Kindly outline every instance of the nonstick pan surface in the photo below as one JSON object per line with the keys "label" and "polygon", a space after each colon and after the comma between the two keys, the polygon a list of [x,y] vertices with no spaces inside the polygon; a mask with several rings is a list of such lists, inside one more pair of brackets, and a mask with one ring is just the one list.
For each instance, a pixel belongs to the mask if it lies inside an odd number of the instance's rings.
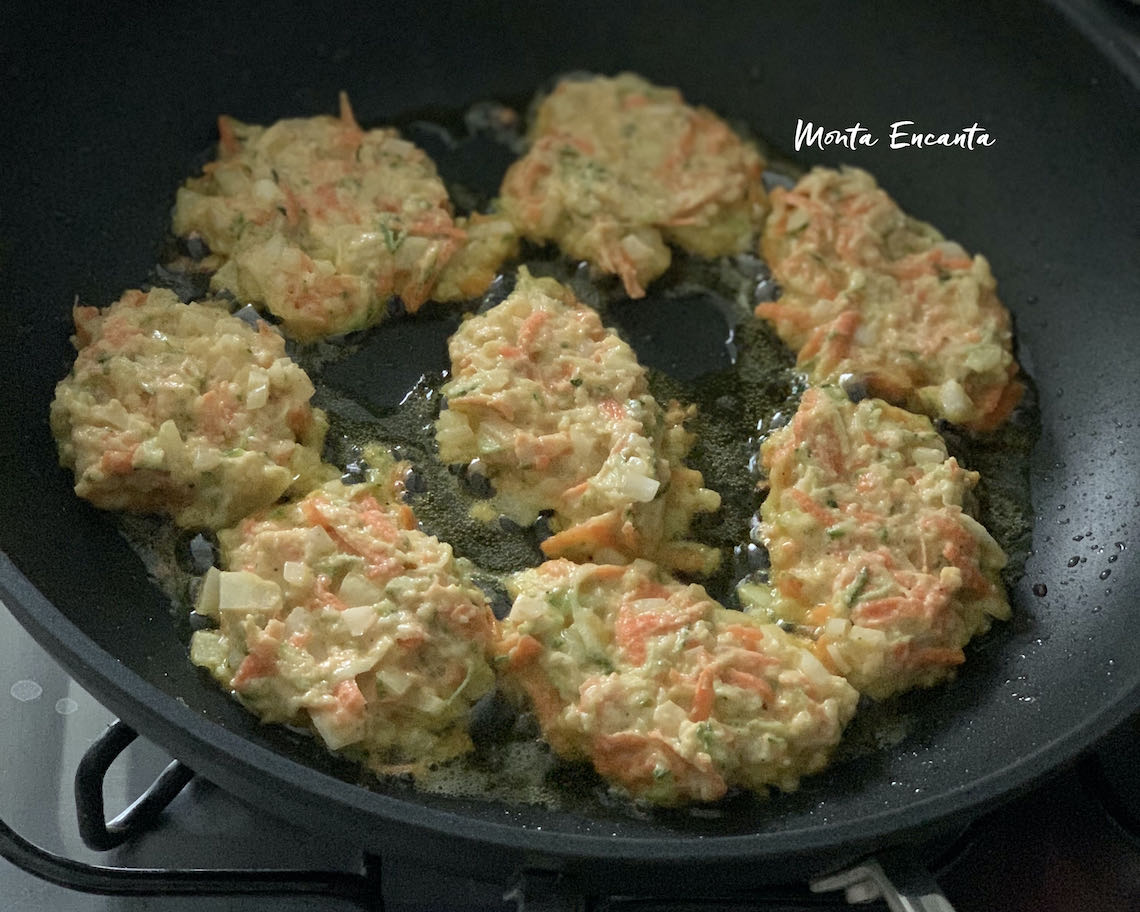
{"label": "nonstick pan surface", "polygon": [[[1068,760],[1140,706],[1137,524],[1140,520],[1140,422],[1134,402],[1140,383],[1140,277],[1137,273],[1140,124],[1135,76],[1121,71],[1053,8],[1036,2],[897,5],[884,17],[869,5],[788,3],[341,5],[301,12],[253,2],[237,8],[105,4],[78,19],[40,9],[10,12],[2,54],[6,136],[0,155],[0,376],[3,382],[0,446],[0,593],[23,624],[109,707],[203,774],[258,805],[319,832],[353,836],[365,850],[422,854],[433,863],[495,875],[524,864],[559,868],[612,885],[688,880],[693,889],[804,876],[876,848],[956,824]],[[72,300],[103,305],[147,279],[167,226],[175,187],[203,164],[221,111],[254,122],[330,111],[344,88],[366,126],[495,99],[519,103],[558,72],[635,70],[751,127],[790,154],[797,117],[842,129],[858,121],[883,138],[893,121],[910,120],[941,133],[981,122],[997,142],[984,149],[831,148],[799,152],[800,162],[867,166],[904,207],[991,260],[1001,295],[1014,314],[1021,362],[1039,389],[1042,433],[1031,460],[1034,519],[1032,554],[1012,596],[1016,618],[978,646],[955,684],[902,699],[905,738],[811,779],[795,794],[732,803],[714,816],[640,815],[595,801],[564,811],[424,795],[399,782],[360,787],[357,773],[290,733],[260,725],[189,665],[172,608],[108,517],[75,499],[47,428],[48,403],[72,356],[68,341]],[[375,396],[395,395],[409,378],[384,367]]]}

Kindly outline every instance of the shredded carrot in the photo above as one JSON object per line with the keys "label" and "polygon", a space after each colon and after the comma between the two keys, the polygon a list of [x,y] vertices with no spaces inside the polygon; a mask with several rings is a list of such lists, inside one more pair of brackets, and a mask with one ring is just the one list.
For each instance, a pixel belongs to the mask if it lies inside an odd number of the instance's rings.
{"label": "shredded carrot", "polygon": [[684,131],[680,138],[658,169],[659,174],[669,183],[675,182],[676,178],[672,173],[682,166],[692,156],[697,132],[697,125],[691,117],[686,123]]}
{"label": "shredded carrot", "polygon": [[542,644],[534,637],[528,634],[523,634],[509,649],[508,654],[512,668],[519,668],[529,664],[541,656],[544,651]]}
{"label": "shredded carrot", "polygon": [[563,741],[560,731],[555,722],[564,709],[564,703],[558,691],[536,665],[529,665],[515,672],[529,699],[545,734],[546,739],[555,750],[563,754],[573,753],[571,746]]}
{"label": "shredded carrot", "polygon": [[736,649],[730,655],[730,664],[734,667],[739,667],[752,673],[763,674],[771,669],[779,666],[781,661],[777,658],[756,650]]}
{"label": "shredded carrot", "polygon": [[814,325],[815,319],[809,310],[777,301],[764,302],[756,306],[754,312],[757,317],[767,319],[779,325],[786,324],[801,331],[807,330]]}
{"label": "shredded carrot", "polygon": [[203,393],[197,403],[199,414],[200,427],[209,440],[215,441],[223,440],[229,432],[237,412],[238,403],[226,386],[215,386]]}
{"label": "shredded carrot", "polygon": [[[102,341],[115,348],[123,347],[130,338],[141,333],[140,327],[118,315],[112,315],[104,320],[102,325],[100,335]],[[140,306],[143,301],[139,300]]]}
{"label": "shredded carrot", "polygon": [[711,714],[715,701],[715,691],[716,667],[710,664],[703,668],[698,676],[691,709],[688,715],[691,721],[698,722],[707,720]]}
{"label": "shredded carrot", "polygon": [[902,617],[915,614],[915,598],[901,596],[890,596],[857,603],[852,610],[852,618],[857,618],[860,624],[867,625],[876,625],[891,621],[895,621]]}
{"label": "shredded carrot", "polygon": [[699,603],[670,608],[669,612],[640,610],[634,607],[636,602],[627,600],[620,606],[615,624],[615,642],[634,664],[641,665],[647,659],[647,638],[678,630],[701,619],[706,608]]}
{"label": "shredded carrot", "polygon": [[273,675],[276,671],[276,660],[271,656],[252,653],[245,656],[231,683],[235,690],[241,690],[249,681],[259,678]]}
{"label": "shredded carrot", "polygon": [[417,631],[396,637],[395,641],[402,649],[409,650],[413,650],[423,645],[428,640],[425,634]]}
{"label": "shredded carrot", "polygon": [[840,671],[828,647],[833,641],[828,637],[824,636],[812,643],[811,650],[812,654],[819,660],[830,673],[838,675]]}
{"label": "shredded carrot", "polygon": [[541,549],[547,557],[554,557],[593,554],[598,548],[607,547],[624,554],[635,553],[637,534],[631,528],[626,536],[619,517],[613,510],[569,527],[544,540],[541,544]]}
{"label": "shredded carrot", "polygon": [[315,579],[313,588],[314,600],[317,605],[340,611],[346,610],[348,606],[344,601],[331,591],[329,576],[320,573]]}
{"label": "shredded carrot", "polygon": [[615,399],[609,398],[604,400],[600,404],[601,410],[608,416],[616,421],[624,419],[627,413],[625,407]]}
{"label": "shredded carrot", "polygon": [[138,445],[134,444],[124,449],[108,450],[103,453],[99,464],[102,471],[107,474],[114,475],[123,475],[131,473],[133,469],[133,457]]}
{"label": "shredded carrot", "polygon": [[218,119],[219,144],[222,152],[227,156],[239,154],[241,146],[234,129],[234,125],[235,121],[230,117],[222,114]]}
{"label": "shredded carrot", "polygon": [[339,115],[342,122],[347,126],[360,129],[353,112],[347,92],[342,90],[338,94],[339,104]]}
{"label": "shredded carrot", "polygon": [[323,184],[316,188],[314,195],[321,206],[316,214],[321,218],[327,218],[328,212],[339,213],[344,212],[344,206],[336,186],[332,184]]}
{"label": "shredded carrot", "polygon": [[621,279],[627,295],[634,300],[645,296],[646,291],[640,280],[635,263],[628,254],[624,246],[618,241],[600,246],[598,252],[598,263],[605,271],[617,274]]}
{"label": "shredded carrot", "polygon": [[366,707],[366,701],[355,679],[348,679],[338,683],[333,690],[333,694],[339,706],[338,714],[341,709],[351,717],[359,717]]}
{"label": "shredded carrot", "polygon": [[1017,372],[1016,366],[1011,366],[1009,371],[1010,381],[995,388],[1000,393],[991,405],[988,397],[978,404],[980,416],[967,424],[972,430],[982,431],[994,430],[999,427],[1007,420],[1021,400],[1025,390],[1024,384],[1013,378]]}
{"label": "shredded carrot", "polygon": [[285,200],[286,219],[287,223],[291,227],[296,227],[300,221],[300,216],[302,209],[301,203],[288,184],[283,183],[279,185]]}
{"label": "shredded carrot", "polygon": [[321,508],[329,506],[325,496],[317,494],[306,498],[299,503],[304,518],[310,525],[319,526],[327,530],[335,530],[335,525],[326,518]]}
{"label": "shredded carrot", "polygon": [[[383,508],[373,496],[369,495],[361,498],[358,502],[362,509],[358,512],[371,536],[389,544],[397,539],[399,529],[393,521],[394,518],[390,510]],[[376,549],[367,549],[371,552]]]}
{"label": "shredded carrot", "polygon": [[640,581],[630,597],[633,599],[642,599],[657,598],[668,599],[673,591],[664,584],[647,579]]}
{"label": "shredded carrot", "polygon": [[790,495],[801,509],[816,519],[825,526],[830,526],[835,522],[836,516],[828,509],[821,505],[800,488],[793,487],[788,490]]}
{"label": "shredded carrot", "polygon": [[516,338],[517,346],[525,351],[531,349],[540,330],[550,317],[550,312],[543,310],[535,310],[527,316],[520,326]]}
{"label": "shredded carrot", "polygon": [[777,581],[777,589],[783,595],[789,598],[797,601],[802,599],[804,594],[804,588],[802,580],[790,574],[780,574]]}
{"label": "shredded carrot", "polygon": [[396,515],[398,519],[400,528],[407,530],[411,530],[417,528],[418,524],[417,519],[413,510],[408,504],[399,504],[396,509]]}
{"label": "shredded carrot", "polygon": [[758,628],[747,624],[730,624],[721,628],[724,632],[729,634],[736,639],[745,643],[750,649],[755,650],[760,648],[760,644],[766,639],[764,632]]}
{"label": "shredded carrot", "polygon": [[790,207],[798,207],[808,211],[811,217],[823,217],[827,215],[826,207],[821,203],[811,197],[795,190],[780,188],[773,192],[773,201],[780,198]]}
{"label": "shredded carrot", "polygon": [[[435,209],[426,213],[408,225],[409,233],[431,237],[446,238],[458,245],[467,239],[467,230],[454,224],[449,214],[441,209]],[[446,257],[450,258],[450,251]]]}
{"label": "shredded carrot", "polygon": [[815,626],[821,626],[828,620],[836,615],[829,604],[825,602],[814,605],[804,613],[804,620],[808,625]]}
{"label": "shredded carrot", "polygon": [[764,679],[752,674],[733,668],[729,668],[724,672],[723,679],[729,684],[758,693],[764,700],[769,706],[775,699],[775,694],[768,682]]}
{"label": "shredded carrot", "polygon": [[961,256],[949,258],[940,247],[933,247],[928,250],[906,256],[894,261],[884,262],[884,268],[897,278],[908,280],[936,273],[939,269],[948,270],[968,270],[972,264],[972,259]]}
{"label": "shredded carrot", "polygon": [[920,375],[916,372],[890,371],[886,365],[880,365],[864,373],[864,380],[870,393],[876,397],[892,403],[901,404],[905,403],[908,393],[912,390]]}
{"label": "shredded carrot", "polygon": [[845,310],[829,323],[818,328],[810,337],[798,356],[798,362],[802,364],[818,353],[821,358],[821,370],[832,370],[850,354],[853,338],[861,320],[860,312],[853,310]]}
{"label": "shredded carrot", "polygon": [[78,348],[84,348],[93,341],[93,334],[90,327],[99,319],[99,309],[92,306],[78,306],[73,307],[73,319],[76,331],[76,343]]}
{"label": "shredded carrot", "polygon": [[632,732],[621,732],[608,735],[600,735],[594,739],[592,754],[594,766],[601,775],[633,788],[648,786],[652,784],[658,768],[662,764],[673,775],[676,789],[690,795],[700,795],[703,800],[714,800],[724,794],[727,788],[723,779],[710,764],[705,768],[700,768],[684,758],[662,737],[650,735],[643,735]]}

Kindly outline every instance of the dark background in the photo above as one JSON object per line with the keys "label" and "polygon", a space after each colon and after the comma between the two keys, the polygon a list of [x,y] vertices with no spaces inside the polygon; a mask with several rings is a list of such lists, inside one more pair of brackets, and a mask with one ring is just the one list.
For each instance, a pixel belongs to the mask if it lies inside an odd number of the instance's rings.
{"label": "dark background", "polygon": [[[1050,5],[1018,1],[963,4],[722,3],[436,4],[50,5],[9,10],[0,43],[4,135],[0,162],[0,547],[59,612],[1,566],[0,581],[12,610],[102,701],[224,785],[249,792],[315,829],[335,823],[374,848],[452,852],[457,866],[479,865],[485,840],[550,863],[611,856],[614,878],[679,859],[731,865],[742,859],[780,860],[757,876],[785,876],[827,846],[853,853],[1017,791],[1115,724],[1140,702],[1140,617],[1135,610],[1140,436],[1134,398],[1140,375],[1140,277],[1137,272],[1140,126],[1135,78],[1111,62],[1131,59],[1118,43],[1101,52]],[[106,304],[147,277],[169,218],[175,187],[203,163],[220,112],[255,121],[335,111],[337,90],[347,89],[364,125],[494,99],[519,103],[551,76],[572,69],[634,70],[748,125],[788,152],[797,117],[840,128],[858,121],[884,137],[890,122],[907,118],[937,133],[983,123],[998,143],[987,149],[841,150],[800,154],[804,162],[867,166],[903,206],[990,259],[1017,326],[1020,360],[1041,391],[1043,434],[1032,463],[1036,528],[1026,575],[1013,594],[1017,620],[976,652],[958,683],[903,703],[913,727],[903,744],[817,778],[796,794],[718,822],[638,820],[598,808],[593,816],[560,815],[345,787],[353,773],[254,723],[185,663],[168,605],[107,519],[75,499],[56,459],[45,419],[54,384],[68,370],[71,304]],[[321,777],[281,755],[329,772]]]}

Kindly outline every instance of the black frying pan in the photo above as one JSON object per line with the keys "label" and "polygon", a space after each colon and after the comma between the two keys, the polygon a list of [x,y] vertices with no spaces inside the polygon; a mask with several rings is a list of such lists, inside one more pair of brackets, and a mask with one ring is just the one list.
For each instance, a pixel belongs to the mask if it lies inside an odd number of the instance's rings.
{"label": "black frying pan", "polygon": [[[107,5],[75,21],[43,10],[9,12],[3,36],[0,268],[0,375],[3,379],[0,594],[25,626],[109,707],[203,774],[251,801],[321,832],[352,835],[367,850],[409,853],[492,877],[525,863],[590,874],[600,887],[683,886],[698,890],[806,876],[871,850],[956,824],[1063,763],[1140,706],[1140,612],[1136,612],[1140,425],[1133,398],[1140,385],[1140,278],[1137,274],[1140,124],[1136,70],[1121,71],[1057,11],[1040,3],[899,4],[882,18],[868,4],[507,4],[487,2],[463,7],[358,3],[299,14],[257,2],[220,13],[205,5]],[[639,72],[752,127],[789,152],[797,117],[844,128],[857,120],[883,135],[891,121],[907,119],[944,131],[982,122],[998,143],[980,151],[859,149],[802,152],[804,162],[850,163],[870,168],[905,207],[990,259],[1016,323],[1021,361],[1039,386],[1043,432],[1032,459],[1035,523],[1032,556],[1012,595],[1016,618],[974,653],[957,683],[903,701],[912,726],[902,743],[848,762],[767,803],[741,800],[713,819],[679,815],[640,817],[598,804],[566,811],[429,797],[398,783],[361,788],[355,771],[287,733],[261,726],[190,667],[171,608],[107,517],[75,499],[57,462],[45,419],[54,384],[68,370],[71,301],[104,305],[148,277],[178,183],[202,164],[219,111],[256,121],[331,111],[339,88],[348,89],[361,122],[382,123],[413,111],[456,110],[484,98],[521,100],[551,75],[574,69]]]}

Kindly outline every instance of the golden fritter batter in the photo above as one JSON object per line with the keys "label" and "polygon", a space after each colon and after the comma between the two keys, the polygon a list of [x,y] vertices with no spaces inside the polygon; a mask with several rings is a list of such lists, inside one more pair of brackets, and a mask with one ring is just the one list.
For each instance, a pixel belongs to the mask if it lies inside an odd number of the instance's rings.
{"label": "golden fritter batter", "polygon": [[416,311],[428,298],[455,299],[475,297],[486,289],[502,261],[516,249],[514,231],[505,219],[486,215],[454,220],[446,190],[428,156],[392,128],[361,130],[342,94],[340,118],[283,119],[268,127],[249,125],[225,116],[219,118],[219,158],[179,189],[174,214],[175,234],[201,236],[221,263],[212,287],[229,291],[242,300],[258,303],[280,318],[290,335],[303,340],[364,328],[384,318],[390,298],[398,295],[409,311]]}
{"label": "golden fritter batter", "polygon": [[173,292],[159,288],[149,292],[129,291],[107,309],[75,308],[77,358],[69,376],[58,384],[50,414],[62,464],[75,470],[77,494],[102,508],[170,514],[180,526],[220,528],[272,503],[288,491],[303,492],[318,480],[327,422],[323,413],[309,404],[315,389],[303,369],[286,356],[283,338],[262,321],[256,329],[228,312],[225,302],[182,303]]}
{"label": "golden fritter batter", "polygon": [[437,423],[439,454],[444,463],[476,463],[495,488],[492,507],[521,525],[530,525],[544,511],[552,511],[553,536],[541,543],[545,555],[620,563],[642,555],[686,572],[710,572],[720,558],[715,550],[684,539],[694,514],[717,509],[720,497],[703,487],[702,474],[682,464],[692,439],[682,426],[687,413],[674,403],[664,410],[649,393],[646,373],[627,344],[603,326],[597,314],[552,279],[535,279],[522,269],[514,292],[502,303],[464,322],[449,341],[452,377],[441,389],[448,402]]}
{"label": "golden fritter batter", "polygon": [[418,530],[410,508],[398,502],[390,486],[372,483],[348,486],[332,481],[294,503],[260,512],[219,535],[226,570],[211,569],[204,582],[196,611],[217,621],[218,628],[194,633],[190,656],[264,721],[310,725],[331,750],[348,749],[380,773],[405,768],[414,771],[469,751],[468,709],[494,685],[489,656],[496,622],[465,562],[455,560],[450,546]]}
{"label": "golden fritter batter", "polygon": [[504,211],[527,238],[555,242],[570,256],[587,260],[603,272],[619,275],[630,297],[643,297],[646,285],[666,270],[671,259],[667,241],[708,258],[747,250],[761,226],[767,205],[760,177],[764,163],[757,151],[708,109],[689,107],[675,89],[658,87],[631,73],[614,77],[562,81],[540,105],[532,130],[530,151],[507,171],[500,196]]}
{"label": "golden fritter batter", "polygon": [[757,314],[772,321],[783,340],[798,353],[799,363],[814,384],[833,383],[848,373],[864,381],[872,394],[914,410],[980,431],[1001,425],[1024,393],[1012,351],[1010,316],[998,298],[988,262],[980,254],[972,258],[956,243],[945,240],[934,227],[907,216],[866,172],[856,169],[814,168],[791,190],[775,189],[760,249],[784,291],[778,301],[759,304]]}
{"label": "golden fritter batter", "polygon": [[999,573],[1007,560],[1000,547],[964,507],[979,474],[961,468],[927,419],[871,398],[854,405],[838,387],[809,388],[790,424],[772,433],[760,449],[771,487],[761,509],[760,537],[770,553],[771,588],[744,584],[740,594],[764,620],[785,620],[810,629],[816,636],[815,653],[830,670],[844,675],[858,690],[877,698],[946,680],[965,659],[963,648],[972,637],[987,630],[992,619],[1008,619],[1010,610]]}
{"label": "golden fritter batter", "polygon": [[802,641],[771,625],[716,604],[700,586],[679,584],[652,564],[640,560],[625,566],[583,565],[559,559],[515,575],[507,584],[515,600],[498,645],[506,686],[525,695],[534,708],[546,740],[562,756],[590,760],[600,774],[638,798],[660,804],[716,800],[732,785],[764,792],[769,785],[794,790],[800,777],[822,769],[856,707],[857,693],[843,679],[828,672]]}

